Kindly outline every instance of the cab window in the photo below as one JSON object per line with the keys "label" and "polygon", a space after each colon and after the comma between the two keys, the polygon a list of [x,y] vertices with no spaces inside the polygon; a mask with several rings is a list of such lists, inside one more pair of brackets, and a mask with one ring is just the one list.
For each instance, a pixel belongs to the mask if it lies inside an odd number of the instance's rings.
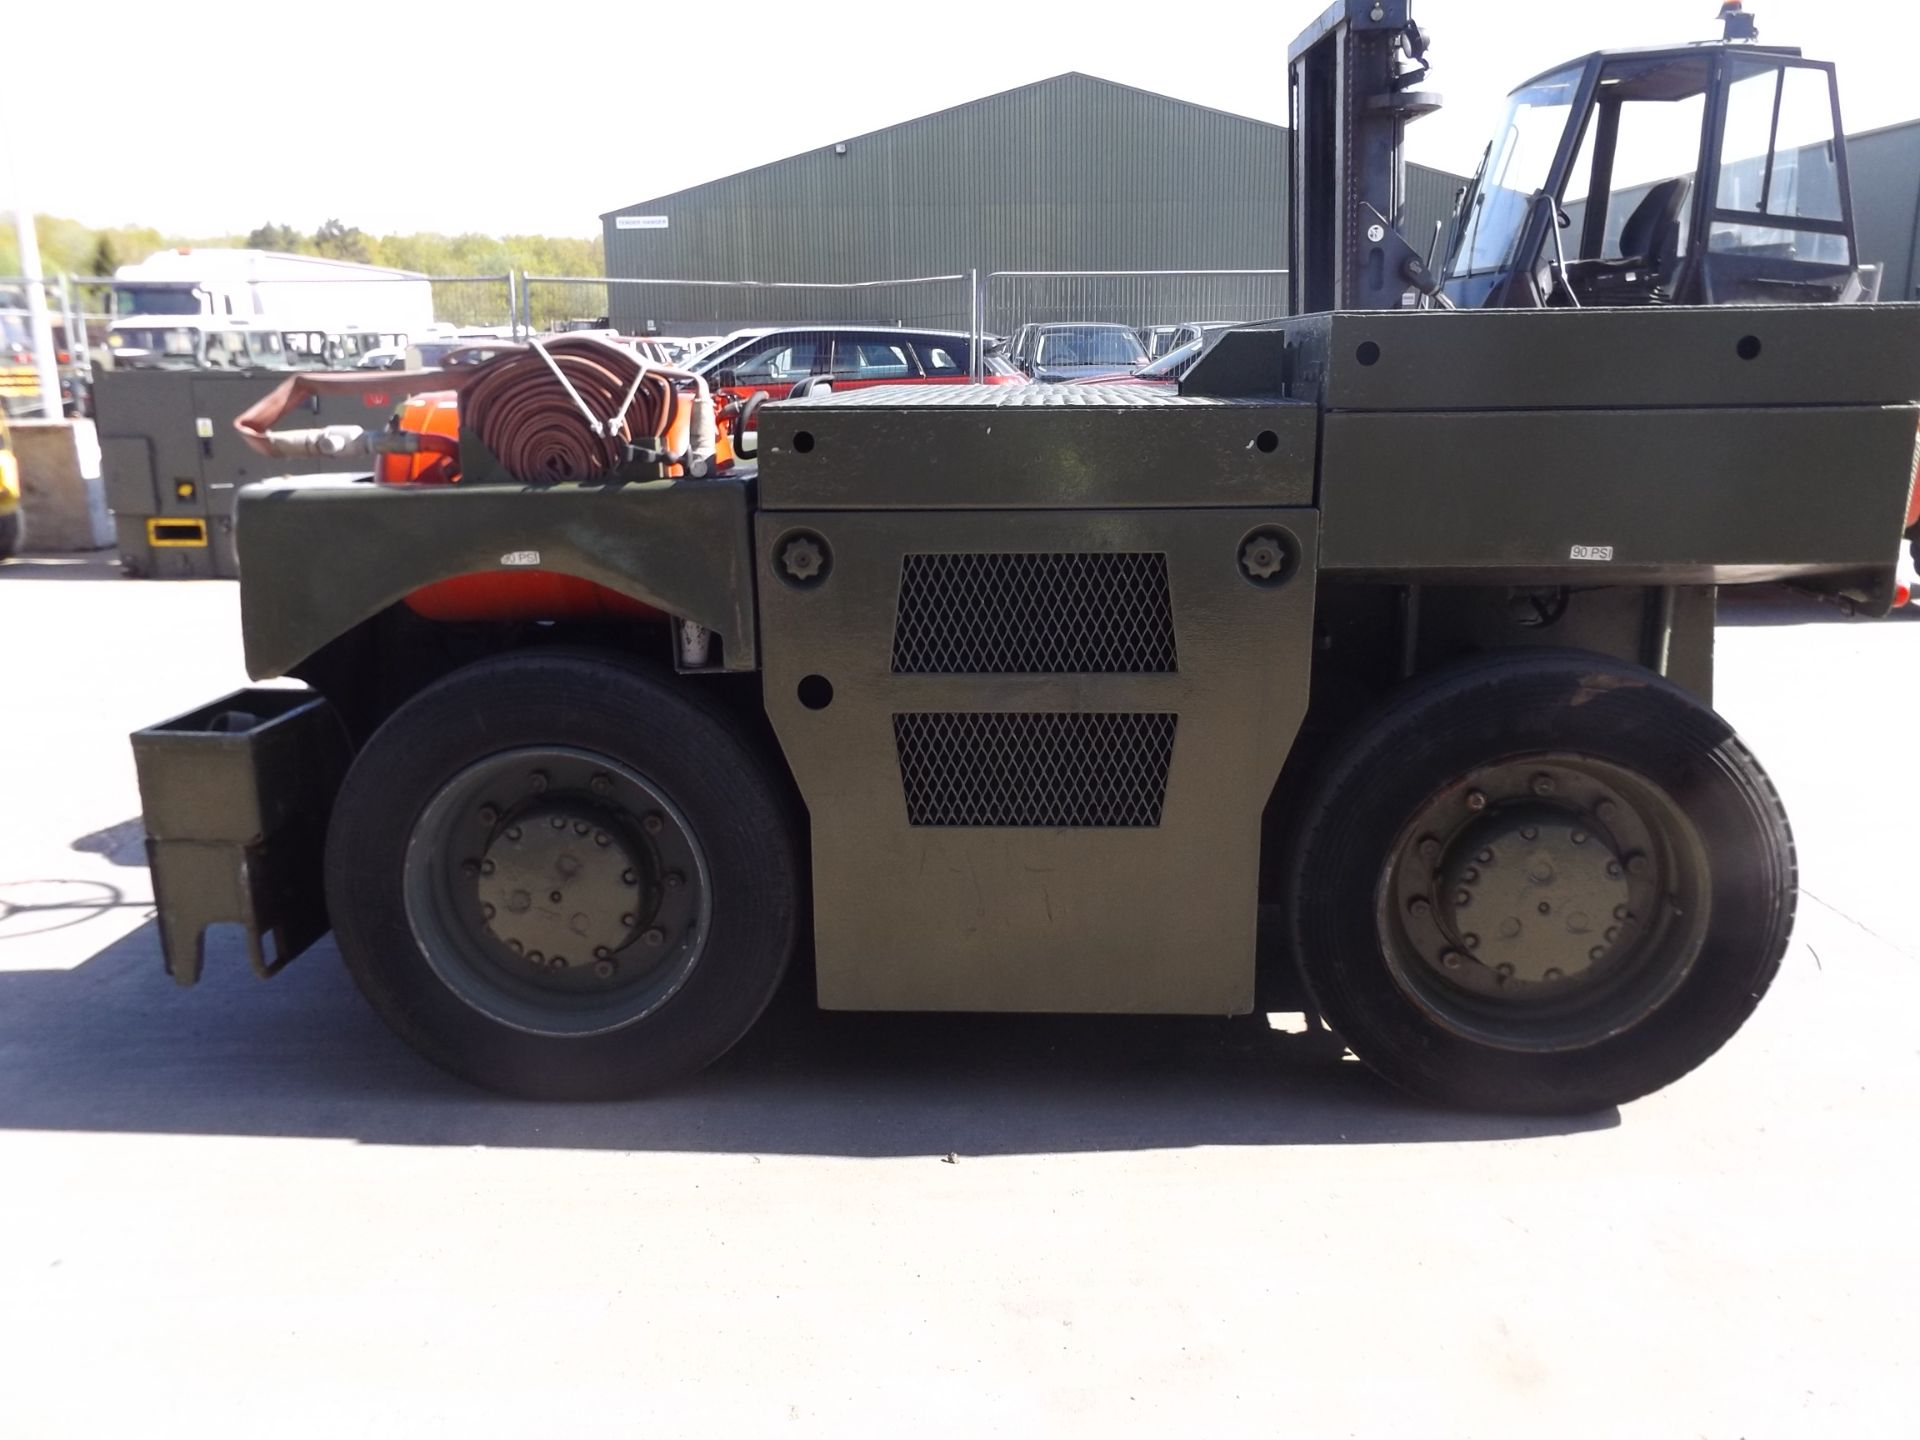
{"label": "cab window", "polygon": [[968,341],[959,339],[944,339],[938,342],[920,340],[915,346],[922,369],[930,377],[962,378],[969,372],[970,346]]}

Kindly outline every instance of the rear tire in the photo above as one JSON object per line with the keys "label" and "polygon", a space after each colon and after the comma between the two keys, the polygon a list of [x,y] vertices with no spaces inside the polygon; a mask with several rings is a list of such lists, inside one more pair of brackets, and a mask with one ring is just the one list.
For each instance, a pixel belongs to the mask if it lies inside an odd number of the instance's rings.
{"label": "rear tire", "polygon": [[533,1099],[599,1099],[629,1096],[683,1079],[718,1058],[749,1029],[777,988],[797,940],[800,890],[795,830],[781,777],[725,714],[648,668],[569,653],[525,653],[482,662],[451,675],[406,703],[371,738],[349,772],[334,812],[327,852],[327,896],[341,953],[358,986],[397,1034],[434,1063],[473,1083]]}
{"label": "rear tire", "polygon": [[1722,719],[1683,691],[1649,672],[1594,655],[1535,652],[1494,657],[1431,676],[1395,695],[1333,761],[1306,807],[1288,861],[1287,898],[1294,949],[1318,1007],[1359,1058],[1394,1083],[1427,1099],[1483,1110],[1577,1114],[1625,1102],[1672,1083],[1708,1058],[1739,1029],[1773,979],[1790,938],[1797,882],[1793,842],[1774,787]]}
{"label": "rear tire", "polygon": [[24,525],[22,513],[17,509],[0,517],[0,560],[10,559],[19,552],[22,547],[24,538]]}

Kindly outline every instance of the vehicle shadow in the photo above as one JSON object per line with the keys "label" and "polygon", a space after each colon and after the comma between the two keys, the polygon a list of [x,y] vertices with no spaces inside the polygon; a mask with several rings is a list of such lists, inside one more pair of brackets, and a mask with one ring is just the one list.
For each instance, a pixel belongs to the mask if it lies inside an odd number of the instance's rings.
{"label": "vehicle shadow", "polygon": [[1813,625],[1875,625],[1920,623],[1920,605],[1909,605],[1880,620],[1850,615],[1837,605],[1826,603],[1782,585],[1727,587],[1720,592],[1716,619],[1719,626],[1750,627]]}
{"label": "vehicle shadow", "polygon": [[791,985],[752,1034],[720,1064],[673,1092],[636,1102],[542,1105],[485,1095],[439,1073],[392,1038],[353,989],[329,940],[267,984],[250,976],[236,938],[213,936],[206,981],[190,992],[164,978],[151,923],[73,970],[0,973],[0,1127],[16,1129],[319,1137],[388,1144],[827,1155],[848,1157],[977,1156],[1198,1147],[1498,1141],[1591,1131],[1619,1124],[1616,1110],[1569,1120],[1462,1115],[1403,1100],[1322,1036],[1288,1036],[1258,1026],[1187,1020],[821,1014]]}

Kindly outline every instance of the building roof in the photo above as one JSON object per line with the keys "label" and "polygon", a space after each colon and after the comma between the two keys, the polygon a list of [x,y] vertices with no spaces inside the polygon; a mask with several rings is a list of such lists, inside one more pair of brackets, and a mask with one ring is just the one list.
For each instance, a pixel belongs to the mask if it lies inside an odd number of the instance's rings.
{"label": "building roof", "polygon": [[813,146],[793,154],[668,193],[636,201],[601,214],[601,221],[678,201],[714,186],[781,166],[835,144],[855,145],[883,134],[979,108],[1001,103],[1012,97],[1049,87],[1068,85],[1098,87],[1193,112],[1209,114],[1274,131],[1277,137],[1286,133],[1285,126],[1076,71],[1069,71],[926,113],[855,135]]}

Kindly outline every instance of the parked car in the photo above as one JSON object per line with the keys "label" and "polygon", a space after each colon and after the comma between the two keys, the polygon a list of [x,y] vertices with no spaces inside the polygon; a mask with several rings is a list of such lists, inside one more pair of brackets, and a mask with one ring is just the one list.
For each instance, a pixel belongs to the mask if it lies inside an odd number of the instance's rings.
{"label": "parked car", "polygon": [[1184,327],[1196,332],[1181,345],[1136,371],[1116,371],[1102,375],[1089,375],[1073,382],[1077,384],[1103,384],[1154,385],[1169,389],[1175,388],[1197,361],[1216,344],[1221,334],[1238,327],[1232,322]]}
{"label": "parked car", "polygon": [[1090,376],[1134,372],[1147,364],[1150,358],[1137,333],[1130,326],[1114,323],[1032,323],[1022,327],[1014,337],[1010,355],[1011,363],[1029,379],[1049,383],[1083,380]]}
{"label": "parked car", "polygon": [[1194,321],[1180,324],[1150,326],[1141,328],[1138,333],[1151,359],[1156,361],[1200,337],[1203,327]]}
{"label": "parked car", "polygon": [[[813,391],[855,389],[878,385],[964,384],[970,378],[971,338],[967,333],[878,326],[819,326],[757,327],[736,333],[694,360],[689,368],[707,377],[714,391],[744,398],[763,391],[771,401],[784,398],[805,381]],[[983,381],[992,384],[1020,383],[1021,377],[1011,366],[988,355],[983,364]]]}

